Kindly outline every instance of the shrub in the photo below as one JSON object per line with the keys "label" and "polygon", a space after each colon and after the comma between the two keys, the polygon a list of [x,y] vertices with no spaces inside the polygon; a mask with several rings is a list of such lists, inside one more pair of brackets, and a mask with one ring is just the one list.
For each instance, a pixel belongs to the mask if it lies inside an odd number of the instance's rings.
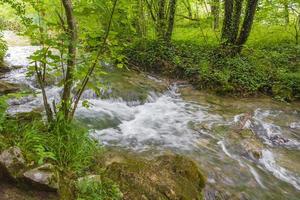
{"label": "shrub", "polygon": [[0,65],[3,61],[3,59],[6,53],[7,49],[7,45],[5,41],[4,41],[2,37],[4,36],[0,35]]}
{"label": "shrub", "polygon": [[93,179],[95,178],[84,178],[78,182],[76,186],[77,190],[76,200],[118,200],[122,199],[122,194],[118,187],[114,182],[109,179],[103,178]]}
{"label": "shrub", "polygon": [[65,122],[63,121],[57,121],[53,127],[52,127],[48,137],[48,141],[47,148],[49,148],[51,152],[53,152],[55,156],[55,161],[58,168],[62,171],[67,172],[71,172],[77,174],[82,173],[84,169],[88,168],[91,162],[96,149],[96,142],[91,139],[88,134],[87,130],[74,123]]}
{"label": "shrub", "polygon": [[293,100],[294,99],[299,99],[300,97],[300,72],[288,73],[290,72],[279,72],[278,81],[276,81],[272,88],[272,91],[275,98],[280,100],[289,101]]}

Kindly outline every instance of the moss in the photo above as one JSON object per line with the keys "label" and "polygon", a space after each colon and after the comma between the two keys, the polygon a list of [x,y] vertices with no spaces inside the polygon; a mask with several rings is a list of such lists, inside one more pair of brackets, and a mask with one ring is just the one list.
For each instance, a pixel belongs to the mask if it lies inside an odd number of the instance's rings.
{"label": "moss", "polygon": [[24,190],[17,187],[15,185],[9,184],[1,180],[0,183],[0,199],[3,200],[45,200],[43,199],[52,200],[57,200],[59,199],[56,193],[50,192],[39,191],[35,191],[28,189]]}
{"label": "moss", "polygon": [[15,84],[9,83],[4,81],[0,81],[0,94],[4,94],[13,93],[19,90],[19,87]]}
{"label": "moss", "polygon": [[[105,165],[105,169],[104,171],[105,175],[114,181],[118,184],[124,196],[124,199],[136,200],[145,199],[181,199],[185,200],[198,199],[202,199],[202,190],[205,184],[205,178],[196,164],[192,161],[182,156],[176,155],[165,155],[149,160],[143,159],[136,155],[110,152],[98,161]],[[98,172],[102,170],[98,167]]]}
{"label": "moss", "polygon": [[[167,88],[167,84],[163,82],[155,82],[147,78],[146,74],[137,72],[133,70],[130,71],[125,69],[116,69],[115,71],[109,72],[104,76],[101,76],[101,80],[94,80],[94,82],[101,82],[101,88],[102,86],[101,92],[99,89],[98,94],[102,93],[101,98],[121,98],[127,101],[139,101],[143,103],[147,100],[149,91],[160,92],[164,92]],[[106,89],[105,90],[104,93],[102,89]]]}

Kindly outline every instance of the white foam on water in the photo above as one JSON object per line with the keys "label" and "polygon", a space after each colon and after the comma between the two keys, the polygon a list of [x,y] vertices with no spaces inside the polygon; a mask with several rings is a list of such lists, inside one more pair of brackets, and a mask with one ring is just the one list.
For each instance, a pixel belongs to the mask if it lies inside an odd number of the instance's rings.
{"label": "white foam on water", "polygon": [[216,144],[219,144],[221,147],[223,152],[229,157],[234,160],[238,162],[241,167],[245,167],[245,166],[241,160],[236,156],[232,154],[230,154],[226,147],[225,143],[224,141],[220,141]]}
{"label": "white foam on water", "polygon": [[259,161],[261,165],[262,165],[269,171],[277,178],[288,183],[292,185],[298,190],[300,190],[300,177],[298,177],[294,174],[286,169],[278,165],[275,160],[273,153],[269,150],[263,150],[262,153],[262,157]]}
{"label": "white foam on water", "polygon": [[269,145],[270,146],[274,146],[274,144],[279,143],[276,145],[284,146],[289,148],[293,148],[300,149],[300,142],[294,139],[290,138],[286,138],[282,133],[283,132],[280,126],[277,125],[273,123],[267,122],[266,118],[271,116],[272,117],[276,117],[282,111],[276,111],[257,109],[255,112],[252,122],[250,125],[250,129],[254,132],[265,141],[265,143]]}
{"label": "white foam on water", "polygon": [[224,141],[219,141],[218,143],[221,147],[224,153],[229,157],[233,159],[234,159],[233,155],[230,154],[227,149],[225,145]]}
{"label": "white foam on water", "polygon": [[118,146],[131,147],[138,150],[147,149],[156,145],[159,148],[176,148],[184,150],[190,150],[197,147],[197,138],[199,138],[199,133],[195,133],[195,131],[189,128],[189,123],[209,122],[209,123],[221,121],[221,117],[208,113],[205,107],[187,102],[183,101],[178,95],[172,87],[169,92],[141,105],[131,106],[123,101],[101,100],[99,99],[90,101],[92,105],[89,109],[79,108],[77,114],[80,118],[89,117],[93,117],[98,118],[102,116],[107,116],[111,118],[115,118],[120,121],[119,125],[115,128],[111,128],[100,130],[95,130],[91,131],[91,135],[106,144],[113,143]]}
{"label": "white foam on water", "polygon": [[260,176],[256,171],[251,165],[247,164],[248,168],[249,167],[251,174],[252,174],[256,181],[262,188],[266,189],[266,187],[262,182]]}
{"label": "white foam on water", "polygon": [[[229,123],[225,121],[218,115],[213,114],[209,112],[208,108],[191,102],[187,102],[182,99],[177,91],[177,86],[173,85],[165,94],[161,95],[154,93],[149,93],[146,103],[142,104],[139,102],[127,102],[120,99],[108,99],[104,100],[100,99],[91,91],[86,91],[82,97],[90,101],[90,108],[81,107],[81,102],[75,116],[82,118],[87,118],[91,120],[102,119],[114,121],[116,125],[101,129],[94,129],[90,131],[91,136],[97,139],[105,145],[126,147],[134,150],[141,151],[149,149],[178,149],[182,151],[199,150],[198,140],[205,134],[210,135],[215,139],[219,137],[213,135],[209,132],[205,133],[200,131],[192,130],[189,123],[204,123],[210,126],[216,123],[221,124],[231,125],[232,121]],[[10,66],[19,66],[19,69],[14,69],[6,75],[5,79],[11,82],[26,84],[39,94],[35,96],[30,96],[20,100],[11,100],[11,106],[8,111],[12,113],[23,112],[28,112],[35,108],[43,105],[42,98],[40,91],[33,85],[34,77],[26,77],[27,68],[30,62],[27,57],[35,51],[39,49],[39,47],[26,46],[16,47],[9,47],[8,53],[5,59]],[[283,133],[281,128],[264,120],[269,116],[276,116],[277,112],[267,111],[258,108],[254,114],[253,120],[247,122],[244,128],[252,128],[260,136],[270,143],[269,137]],[[291,172],[277,165],[273,155],[270,151],[265,150],[262,157],[259,161],[258,167],[265,169],[271,173],[277,178],[291,184],[298,190],[300,190],[300,182],[299,178]],[[258,184],[263,188],[266,188],[261,178],[255,169],[249,165],[245,166],[237,155],[231,154],[227,149],[224,140],[222,139],[218,143],[225,155],[234,160],[238,161],[240,166],[247,167]],[[47,87],[46,91],[51,103],[53,99],[58,103],[61,88],[57,87]],[[299,128],[299,123],[294,122],[289,126],[292,128]],[[242,115],[234,117],[234,122],[238,122]],[[149,77],[155,81],[159,81],[154,78]]]}
{"label": "white foam on water", "polygon": [[300,129],[300,122],[293,122],[290,124],[290,128],[295,129]]}

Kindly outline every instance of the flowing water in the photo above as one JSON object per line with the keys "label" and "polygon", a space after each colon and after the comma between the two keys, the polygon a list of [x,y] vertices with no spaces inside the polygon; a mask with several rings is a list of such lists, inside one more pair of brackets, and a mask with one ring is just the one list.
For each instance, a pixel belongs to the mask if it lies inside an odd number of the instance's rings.
{"label": "flowing water", "polygon": [[[111,72],[110,79],[114,81],[103,94],[104,98],[97,97],[92,91],[86,91],[84,98],[90,101],[90,108],[79,107],[76,114],[77,119],[89,128],[91,136],[98,140],[101,144],[115,148],[122,148],[146,155],[153,156],[168,152],[175,152],[189,157],[198,163],[206,175],[208,183],[207,190],[219,191],[219,193],[229,195],[228,199],[300,199],[300,107],[299,103],[289,104],[276,102],[266,97],[261,97],[253,99],[240,99],[219,97],[195,90],[189,85],[172,83],[149,76],[143,76],[134,72]],[[27,57],[35,51],[38,47],[31,46],[10,32],[5,32],[6,39],[10,44],[6,60],[13,70],[2,78],[8,81],[25,85],[37,94],[27,96],[21,99],[11,99],[9,113],[26,112],[42,107],[42,100],[34,78],[26,76],[27,68],[29,64]],[[54,86],[48,86],[47,91],[49,98],[58,101],[61,88]]]}

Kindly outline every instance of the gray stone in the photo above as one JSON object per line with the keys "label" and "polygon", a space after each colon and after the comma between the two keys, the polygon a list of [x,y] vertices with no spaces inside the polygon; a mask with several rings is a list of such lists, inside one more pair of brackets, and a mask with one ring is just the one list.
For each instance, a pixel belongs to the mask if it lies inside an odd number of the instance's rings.
{"label": "gray stone", "polygon": [[58,188],[58,182],[57,175],[55,172],[54,166],[51,164],[45,164],[41,166],[27,171],[23,174],[25,181],[30,184],[37,189],[46,190],[57,190]]}
{"label": "gray stone", "polygon": [[8,149],[3,151],[0,156],[0,171],[3,177],[4,176],[10,178],[16,179],[20,177],[25,167],[25,160],[20,149],[17,147],[12,147]]}

